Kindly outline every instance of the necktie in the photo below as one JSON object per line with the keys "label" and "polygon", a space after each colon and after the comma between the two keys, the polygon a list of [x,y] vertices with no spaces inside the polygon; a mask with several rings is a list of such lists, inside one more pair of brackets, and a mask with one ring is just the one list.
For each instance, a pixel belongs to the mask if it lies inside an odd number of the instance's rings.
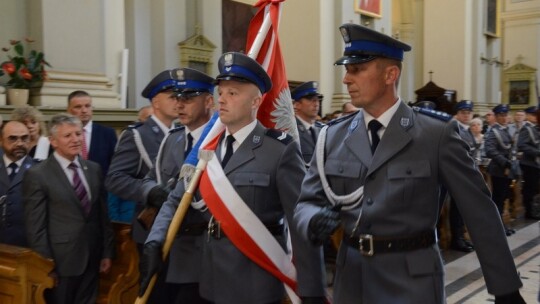
{"label": "necktie", "polygon": [[17,170],[18,166],[15,162],[13,162],[9,164],[8,167],[11,168],[11,173],[10,171],[9,177],[10,181],[12,181],[16,175],[17,174]]}
{"label": "necktie", "polygon": [[72,179],[74,189],[77,196],[81,203],[83,210],[87,216],[90,211],[90,203],[89,199],[88,194],[80,177],[77,170],[78,166],[74,163],[70,163],[68,167],[68,168],[72,170],[74,174],[73,177],[73,181]]}
{"label": "necktie", "polygon": [[380,139],[378,132],[382,126],[382,124],[376,120],[371,120],[368,124],[368,129],[370,130],[372,142],[371,147],[372,155],[375,151],[379,143]]}
{"label": "necktie", "polygon": [[226,152],[223,158],[222,163],[222,167],[224,168],[228,162],[231,157],[233,153],[233,144],[235,140],[235,139],[232,135],[228,135],[226,138]]}
{"label": "necktie", "polygon": [[88,152],[86,142],[86,138],[85,134],[86,132],[84,128],[83,127],[82,134],[82,155],[83,159],[87,160],[88,158]]}
{"label": "necktie", "polygon": [[189,134],[188,132],[187,137],[187,147],[184,153],[184,158],[186,158],[188,156],[192,149],[193,145],[193,137],[190,132]]}

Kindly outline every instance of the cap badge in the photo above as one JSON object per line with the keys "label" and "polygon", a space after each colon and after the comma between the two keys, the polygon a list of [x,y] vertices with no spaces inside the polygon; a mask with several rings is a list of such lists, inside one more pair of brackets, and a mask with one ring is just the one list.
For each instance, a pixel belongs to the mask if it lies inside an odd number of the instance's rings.
{"label": "cap badge", "polygon": [[313,82],[313,88],[316,89],[318,88],[318,82]]}
{"label": "cap badge", "polygon": [[350,42],[350,38],[348,32],[346,28],[341,28],[340,30],[343,37],[345,43],[349,43]]}
{"label": "cap badge", "polygon": [[408,127],[410,124],[410,119],[406,117],[402,117],[400,121],[400,125],[403,127]]}
{"label": "cap badge", "polygon": [[177,70],[177,79],[182,80],[184,80],[184,71],[182,70]]}
{"label": "cap badge", "polygon": [[233,62],[233,54],[229,54],[231,53],[224,55],[224,65],[228,67],[228,66],[232,66]]}
{"label": "cap badge", "polygon": [[228,72],[233,68],[229,66],[230,67],[226,67],[225,70],[227,72]]}

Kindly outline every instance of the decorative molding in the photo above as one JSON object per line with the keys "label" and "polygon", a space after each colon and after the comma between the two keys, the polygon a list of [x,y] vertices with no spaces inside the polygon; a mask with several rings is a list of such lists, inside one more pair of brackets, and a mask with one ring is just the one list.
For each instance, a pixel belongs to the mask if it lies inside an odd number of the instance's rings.
{"label": "decorative molding", "polygon": [[208,74],[212,74],[213,59],[213,53],[216,46],[208,39],[204,35],[200,34],[200,27],[196,25],[196,34],[184,41],[178,43],[180,56],[180,67],[189,67],[197,69]]}

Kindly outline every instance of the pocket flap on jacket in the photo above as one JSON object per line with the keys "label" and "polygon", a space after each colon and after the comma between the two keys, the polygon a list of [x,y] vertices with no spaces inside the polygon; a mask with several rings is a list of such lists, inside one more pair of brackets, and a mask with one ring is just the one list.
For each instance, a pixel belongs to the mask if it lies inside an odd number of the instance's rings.
{"label": "pocket flap on jacket", "polygon": [[344,162],[343,160],[333,159],[327,159],[324,168],[327,175],[338,176],[343,177],[356,178],[360,176],[361,169],[362,165],[358,162]]}

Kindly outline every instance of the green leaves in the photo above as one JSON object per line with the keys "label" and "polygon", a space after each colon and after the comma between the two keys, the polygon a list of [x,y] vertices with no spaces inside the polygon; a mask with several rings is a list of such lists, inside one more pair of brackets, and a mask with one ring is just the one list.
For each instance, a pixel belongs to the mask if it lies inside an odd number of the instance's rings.
{"label": "green leaves", "polygon": [[[8,75],[9,79],[6,84],[11,87],[16,88],[29,88],[41,85],[48,75],[45,70],[45,66],[51,67],[49,63],[45,61],[44,54],[35,50],[29,50],[25,56],[25,46],[23,43],[29,44],[35,41],[29,38],[25,38],[25,40],[9,40],[12,48],[6,47],[2,48],[2,51],[6,52],[8,60],[1,63],[0,66],[0,76]],[[11,55],[9,54],[9,50],[13,50]]]}

